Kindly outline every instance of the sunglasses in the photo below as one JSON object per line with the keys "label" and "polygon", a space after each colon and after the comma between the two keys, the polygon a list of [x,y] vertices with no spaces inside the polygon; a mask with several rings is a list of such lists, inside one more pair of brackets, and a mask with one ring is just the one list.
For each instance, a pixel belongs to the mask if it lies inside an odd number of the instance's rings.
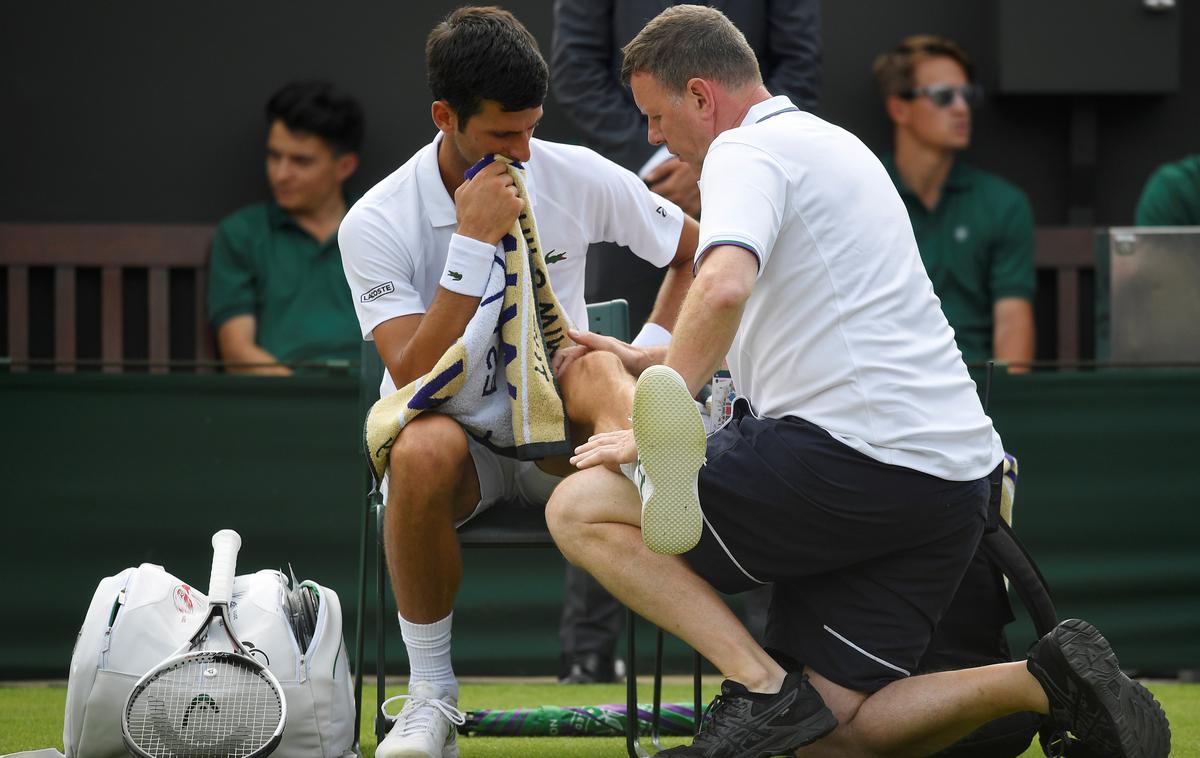
{"label": "sunglasses", "polygon": [[976,84],[966,84],[959,86],[940,84],[936,84],[916,88],[900,94],[903,99],[910,100],[920,96],[928,97],[933,104],[940,108],[947,108],[953,103],[956,96],[961,97],[966,104],[970,106],[976,105],[982,100],[983,94],[982,87]]}

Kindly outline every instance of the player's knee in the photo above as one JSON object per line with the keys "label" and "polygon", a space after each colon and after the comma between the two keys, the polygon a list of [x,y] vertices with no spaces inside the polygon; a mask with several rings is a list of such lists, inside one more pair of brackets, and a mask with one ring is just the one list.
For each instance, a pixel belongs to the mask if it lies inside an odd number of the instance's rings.
{"label": "player's knee", "polygon": [[633,382],[615,354],[603,351],[592,351],[577,359],[567,372],[563,375],[560,383],[569,416],[574,420],[587,420],[587,409],[591,407],[595,398],[611,397],[612,393],[618,390],[622,381]]}
{"label": "player's knee", "polygon": [[577,364],[578,374],[586,381],[603,386],[614,382],[627,375],[619,358],[612,353],[595,349],[578,359]]}
{"label": "player's knee", "polygon": [[418,481],[438,485],[456,482],[460,476],[463,464],[469,457],[466,438],[460,426],[452,418],[436,413],[427,413],[406,425],[391,448],[389,455],[389,472],[394,481],[400,480],[411,486]]}
{"label": "player's knee", "polygon": [[557,486],[546,505],[545,514],[548,528],[556,543],[562,548],[579,534],[579,529],[583,524],[580,518],[581,511],[579,497],[583,493],[577,492],[576,479],[584,479],[577,474],[567,478]]}
{"label": "player's knee", "polygon": [[560,490],[565,486],[566,480],[557,487],[545,506],[545,515],[547,527],[556,543],[560,543],[560,535],[568,535],[571,519],[571,510],[566,498],[560,495]]}

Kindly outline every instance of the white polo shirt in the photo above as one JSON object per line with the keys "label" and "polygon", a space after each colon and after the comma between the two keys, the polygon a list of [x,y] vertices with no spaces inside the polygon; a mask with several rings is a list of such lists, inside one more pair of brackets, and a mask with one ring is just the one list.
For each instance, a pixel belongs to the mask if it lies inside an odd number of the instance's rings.
{"label": "white polo shirt", "polygon": [[773,418],[796,415],[825,429],[834,437],[874,459],[960,482],[988,475],[1004,456],[1000,440],[983,409],[922,263],[906,209],[881,162],[854,135],[794,106],[782,95],[753,106],[740,126],[720,134],[707,152],[700,182],[703,212],[696,266],[712,246],[732,243],[752,251],[759,259],[759,274],[727,357],[735,387],[761,415]]}
{"label": "white polo shirt", "polygon": [[[591,242],[617,242],[658,267],[666,266],[674,258],[683,224],[683,211],[672,202],[650,191],[636,175],[586,148],[534,139],[530,142],[531,159],[526,162],[526,180],[553,290],[575,326],[585,330],[588,324],[584,294],[585,257]],[[370,339],[373,328],[390,318],[425,313],[436,292],[444,269],[450,240],[457,228],[455,206],[442,181],[437,160],[441,134],[356,202],[341,224],[338,237],[345,274],[351,290],[364,339]],[[381,396],[396,391],[389,372],[384,372]]]}

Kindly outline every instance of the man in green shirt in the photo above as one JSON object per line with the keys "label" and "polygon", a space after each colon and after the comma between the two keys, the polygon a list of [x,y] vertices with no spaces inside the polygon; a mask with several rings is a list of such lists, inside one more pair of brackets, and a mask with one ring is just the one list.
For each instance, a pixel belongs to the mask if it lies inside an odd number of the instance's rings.
{"label": "man in green shirt", "polygon": [[908,209],[921,256],[965,362],[973,365],[993,358],[1023,372],[1035,354],[1033,303],[1035,289],[1033,216],[1026,195],[1007,181],[957,160],[957,154],[970,145],[971,104],[981,96],[973,81],[973,65],[964,51],[953,41],[927,34],[905,38],[895,50],[879,55],[872,70],[894,128],[895,152],[881,158]]}
{"label": "man in green shirt", "polygon": [[285,375],[292,371],[284,364],[333,360],[357,361],[361,340],[357,319],[342,267],[336,232],[348,208],[342,185],[356,171],[364,127],[360,105],[322,81],[290,83],[272,96],[267,105],[267,177],[274,200],[241,209],[219,223],[211,253],[208,305],[210,323],[215,330],[220,354],[230,372]]}
{"label": "man in green shirt", "polygon": [[1145,185],[1136,209],[1136,225],[1141,226],[1179,226],[1200,225],[1200,154],[1194,154],[1176,162],[1162,165],[1152,175]]}

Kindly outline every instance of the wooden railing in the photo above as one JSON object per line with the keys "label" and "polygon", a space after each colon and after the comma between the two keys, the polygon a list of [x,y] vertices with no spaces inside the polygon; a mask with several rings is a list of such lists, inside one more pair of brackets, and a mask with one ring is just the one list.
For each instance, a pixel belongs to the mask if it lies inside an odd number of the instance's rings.
{"label": "wooden railing", "polygon": [[[152,371],[163,371],[171,358],[203,362],[212,361],[215,353],[206,313],[207,260],[214,227],[209,225],[140,225],[0,224],[0,267],[7,271],[7,309],[8,356],[15,366],[28,362],[30,355],[30,269],[47,266],[53,270],[53,357],[57,370],[70,372],[79,361],[76,336],[77,272],[85,268],[100,269],[100,360],[106,371],[120,371],[127,357],[123,339],[127,293],[123,292],[122,280],[127,269],[145,269],[147,281],[148,362]],[[1039,270],[1052,270],[1055,290],[1056,361],[1073,362],[1081,359],[1081,284],[1084,273],[1094,269],[1095,230],[1090,227],[1041,227],[1036,232],[1036,262]],[[171,345],[171,314],[179,315],[179,308],[171,306],[170,270],[187,269],[193,272],[190,308],[194,308],[194,332],[190,354],[181,356],[178,346]]]}
{"label": "wooden railing", "polygon": [[[58,371],[72,371],[77,361],[77,275],[80,269],[93,268],[100,272],[100,360],[106,371],[119,371],[126,357],[123,342],[126,295],[122,288],[126,270],[144,269],[147,279],[148,362],[152,371],[161,371],[172,357],[211,362],[215,354],[206,315],[206,266],[214,227],[207,225],[140,225],[0,224],[0,266],[6,270],[8,355],[15,366],[30,360],[30,270],[41,266],[53,269],[53,357]],[[193,271],[194,347],[191,355],[179,356],[170,344],[171,299],[170,270],[183,268]]]}
{"label": "wooden railing", "polygon": [[1082,336],[1080,308],[1084,272],[1094,272],[1096,264],[1095,243],[1097,229],[1090,227],[1042,227],[1037,229],[1035,241],[1035,262],[1039,270],[1052,270],[1055,283],[1055,313],[1057,342],[1054,360],[1066,363],[1074,363],[1082,358],[1081,351]]}

